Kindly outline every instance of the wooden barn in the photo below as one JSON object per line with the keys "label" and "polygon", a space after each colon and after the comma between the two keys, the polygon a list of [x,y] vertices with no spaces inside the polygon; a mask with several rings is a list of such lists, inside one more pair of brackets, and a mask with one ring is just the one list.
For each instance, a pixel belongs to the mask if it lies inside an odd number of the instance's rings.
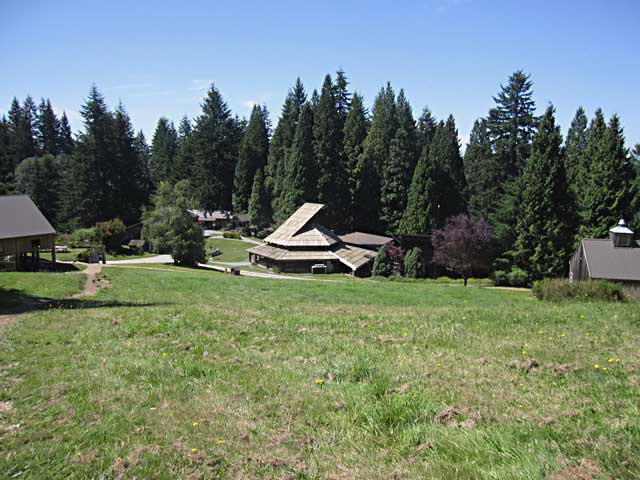
{"label": "wooden barn", "polygon": [[372,265],[376,252],[344,243],[335,233],[318,223],[319,214],[324,207],[324,204],[305,203],[278,228],[275,232],[264,239],[265,244],[248,249],[249,258],[252,263],[271,268],[276,268],[283,272],[310,273],[314,271],[320,271],[328,273],[341,272],[359,276],[370,276]]}
{"label": "wooden barn", "polygon": [[16,269],[21,269],[27,266],[29,252],[31,256],[31,266],[34,267],[38,264],[40,251],[51,251],[52,259],[52,267],[55,267],[55,245],[56,231],[33,202],[28,195],[10,195],[8,196],[0,196],[0,258],[14,256]]}
{"label": "wooden barn", "polygon": [[609,239],[583,239],[571,259],[569,277],[571,281],[598,279],[604,279],[629,284],[640,284],[640,243],[634,237],[634,233],[627,225],[623,219],[611,230]]}

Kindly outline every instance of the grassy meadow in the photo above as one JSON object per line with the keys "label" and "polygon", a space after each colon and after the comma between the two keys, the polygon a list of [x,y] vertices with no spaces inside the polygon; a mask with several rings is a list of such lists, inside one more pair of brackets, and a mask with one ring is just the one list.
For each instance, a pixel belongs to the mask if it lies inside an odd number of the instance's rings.
{"label": "grassy meadow", "polygon": [[217,237],[207,239],[206,243],[207,249],[211,249],[218,248],[222,253],[219,255],[211,258],[212,261],[217,262],[244,262],[248,261],[248,254],[246,250],[256,245],[241,240],[227,239]]}
{"label": "grassy meadow", "polygon": [[69,303],[62,299],[80,288],[79,274],[0,274],[0,287],[18,290],[25,298],[46,297],[52,306],[37,309],[0,325],[0,478],[252,478],[335,479],[427,478],[432,479],[539,479],[640,478],[640,307],[640,303],[542,303],[526,292],[424,282],[405,283],[364,280],[337,282],[275,280],[230,276],[208,271],[174,268],[161,270],[105,267],[102,274],[112,285],[95,296]]}

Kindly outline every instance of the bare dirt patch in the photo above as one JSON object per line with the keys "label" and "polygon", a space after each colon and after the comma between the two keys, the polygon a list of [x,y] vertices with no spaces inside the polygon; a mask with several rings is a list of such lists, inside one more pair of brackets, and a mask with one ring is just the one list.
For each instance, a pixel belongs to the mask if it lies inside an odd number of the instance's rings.
{"label": "bare dirt patch", "polygon": [[97,276],[102,272],[102,266],[99,264],[89,264],[83,272],[86,277],[84,288],[81,292],[72,296],[72,298],[80,298],[88,296],[93,296],[97,294],[98,290],[110,287],[111,283],[107,280],[101,279]]}

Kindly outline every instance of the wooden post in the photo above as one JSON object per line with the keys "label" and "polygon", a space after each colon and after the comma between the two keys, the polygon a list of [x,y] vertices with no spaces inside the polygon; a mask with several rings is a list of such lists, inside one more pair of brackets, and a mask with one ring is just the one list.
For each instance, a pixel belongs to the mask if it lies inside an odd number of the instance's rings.
{"label": "wooden post", "polygon": [[55,241],[51,251],[51,259],[52,257],[51,267],[52,271],[55,271],[56,267],[56,256]]}

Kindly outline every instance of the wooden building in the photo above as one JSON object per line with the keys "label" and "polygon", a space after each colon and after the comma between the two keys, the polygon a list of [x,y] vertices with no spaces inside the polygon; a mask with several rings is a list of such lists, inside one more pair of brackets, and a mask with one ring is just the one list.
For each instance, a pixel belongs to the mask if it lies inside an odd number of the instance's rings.
{"label": "wooden building", "polygon": [[234,229],[244,227],[249,225],[249,218],[248,214],[234,214],[229,211],[218,210],[214,211],[189,210],[196,220],[204,229],[211,230]]}
{"label": "wooden building", "polygon": [[341,272],[361,276],[369,276],[376,252],[344,243],[334,232],[317,223],[320,211],[324,208],[324,204],[305,203],[273,233],[264,239],[265,244],[248,249],[249,258],[252,263],[271,268],[276,268],[284,272],[309,273],[321,266],[326,273]]}
{"label": "wooden building", "polygon": [[14,256],[16,269],[24,268],[28,261],[27,254],[31,254],[32,265],[36,266],[39,261],[39,255],[41,251],[51,251],[52,259],[52,268],[55,267],[55,244],[56,232],[28,195],[10,195],[8,196],[0,196],[0,258]]}
{"label": "wooden building", "polygon": [[629,284],[635,284],[640,283],[640,243],[634,237],[634,233],[627,225],[623,219],[610,230],[610,239],[583,239],[571,259],[569,275],[570,281],[575,281],[597,279],[604,279]]}

